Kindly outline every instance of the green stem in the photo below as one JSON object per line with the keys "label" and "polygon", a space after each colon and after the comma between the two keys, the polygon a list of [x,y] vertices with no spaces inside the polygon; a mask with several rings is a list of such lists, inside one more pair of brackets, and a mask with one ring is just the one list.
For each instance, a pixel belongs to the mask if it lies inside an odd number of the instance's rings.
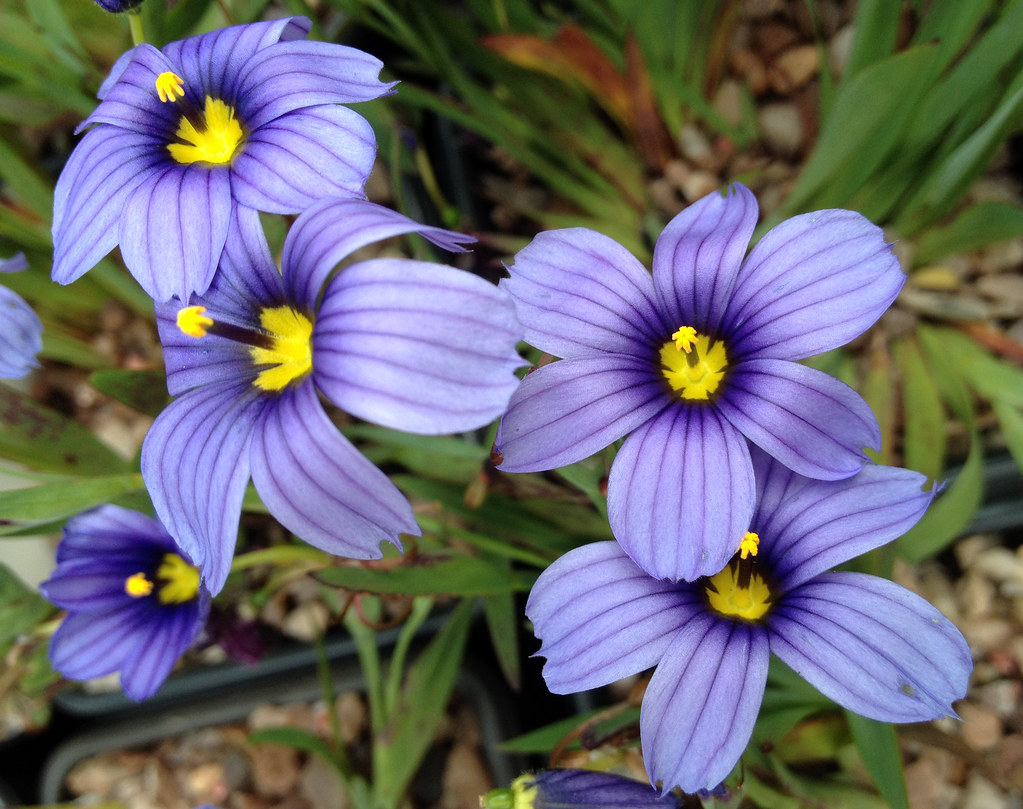
{"label": "green stem", "polygon": [[344,740],[342,736],[333,687],[330,664],[323,639],[322,633],[317,633],[315,647],[317,666],[317,673],[322,695],[329,710],[333,753],[338,770],[342,773],[347,787],[354,772],[346,751]]}
{"label": "green stem", "polygon": [[414,599],[411,613],[402,628],[394,648],[388,668],[387,681],[384,693],[385,713],[389,719],[397,709],[401,686],[404,677],[405,661],[409,648],[414,637],[428,616],[433,606],[433,598],[428,596],[419,596]]}
{"label": "green stem", "polygon": [[141,14],[137,12],[127,14],[129,21],[130,29],[134,46],[141,44],[145,41]]}
{"label": "green stem", "polygon": [[[371,727],[374,738],[383,733],[387,719],[384,702],[380,661],[375,632],[363,623],[352,605],[346,612],[344,622],[355,643],[361,666],[370,711]],[[375,620],[373,613],[379,613],[379,601],[363,595],[362,601],[364,613],[369,620]]]}
{"label": "green stem", "polygon": [[231,570],[235,572],[263,564],[288,565],[297,562],[305,562],[318,563],[326,568],[330,563],[330,556],[324,552],[310,546],[288,545],[280,545],[238,555],[232,560]]}

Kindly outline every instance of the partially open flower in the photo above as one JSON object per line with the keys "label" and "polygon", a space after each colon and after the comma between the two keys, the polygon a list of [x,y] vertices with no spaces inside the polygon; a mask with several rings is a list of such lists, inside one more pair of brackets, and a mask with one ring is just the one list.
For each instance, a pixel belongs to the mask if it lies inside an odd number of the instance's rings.
{"label": "partially open flower", "polygon": [[[42,350],[42,323],[29,305],[15,292],[0,285],[0,378],[21,378],[39,365],[35,357]],[[18,272],[27,268],[27,262],[23,254],[18,254],[7,260],[0,259],[0,273]]]}
{"label": "partially open flower", "polygon": [[137,702],[156,694],[177,660],[201,632],[209,607],[210,595],[200,580],[200,571],[158,522],[140,513],[109,504],[69,519],[57,553],[57,569],[39,588],[47,599],[70,612],[51,639],[50,656],[54,667],[69,679],[86,680],[119,671],[124,692]]}
{"label": "partially open flower", "polygon": [[508,789],[495,789],[480,799],[481,809],[676,809],[681,804],[674,795],[661,795],[649,785],[616,774],[575,769],[557,769],[525,774],[517,778]]}

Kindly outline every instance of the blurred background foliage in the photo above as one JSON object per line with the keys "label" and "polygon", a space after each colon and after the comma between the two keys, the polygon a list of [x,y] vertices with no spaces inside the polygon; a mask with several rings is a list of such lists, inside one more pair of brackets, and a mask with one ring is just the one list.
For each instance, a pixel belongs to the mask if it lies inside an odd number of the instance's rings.
{"label": "blurred background foliage", "polygon": [[[496,279],[505,263],[541,229],[581,225],[604,232],[646,260],[666,220],[697,195],[695,179],[742,180],[763,193],[760,233],[786,216],[827,207],[852,207],[886,228],[911,278],[892,315],[851,346],[811,360],[864,393],[884,430],[881,462],[905,465],[949,483],[919,526],[864,566],[887,574],[896,554],[915,562],[938,554],[971,523],[984,495],[986,460],[1007,453],[1023,467],[1023,350],[1011,316],[972,307],[964,288],[982,251],[1023,237],[1018,171],[1023,105],[1023,0],[860,0],[844,33],[843,59],[833,59],[835,2],[765,3],[800,21],[815,68],[812,91],[800,96],[806,142],[787,157],[793,171],[778,181],[758,107],[766,91],[736,55],[744,4],[725,0],[451,0],[147,0],[141,14],[148,41],[154,44],[272,14],[306,14],[315,21],[311,37],[357,45],[385,60],[385,76],[402,80],[396,95],[357,107],[376,128],[381,157],[370,195],[407,213],[480,235],[471,269]],[[105,501],[146,508],[137,462],[98,436],[88,408],[52,381],[69,378],[131,408],[143,425],[167,402],[149,301],[120,266],[117,251],[69,288],[50,283],[52,186],[109,67],[131,43],[127,24],[84,0],[0,0],[0,258],[23,250],[32,269],[3,280],[34,304],[44,323],[43,369],[26,386],[0,386],[0,459],[22,488],[0,492],[0,536],[53,532],[72,514]],[[443,594],[481,600],[499,660],[511,684],[520,677],[521,597],[544,566],[578,543],[608,538],[603,491],[613,450],[546,476],[501,476],[488,462],[492,434],[446,438],[415,437],[342,421],[342,428],[415,501],[424,536],[404,562],[388,558],[382,566],[343,566],[312,555],[304,566],[331,588],[422,597]],[[798,724],[821,711],[822,698],[780,667],[774,669],[757,737],[788,738],[772,755],[750,752],[747,793],[763,806],[789,806],[792,794],[828,803],[852,788],[841,779],[812,784],[789,769],[803,745],[836,751],[857,749],[887,802],[906,806],[893,732],[866,720]],[[49,613],[12,582],[2,586],[5,652]],[[40,722],[37,697],[53,684],[35,645],[22,654],[34,676],[23,677],[29,726]],[[252,568],[295,561],[254,539],[255,555],[239,565],[226,593],[245,600]],[[520,743],[517,749],[550,750],[566,731],[562,726]],[[1005,180],[994,194],[985,182],[994,160]],[[690,172],[666,194],[665,177]],[[258,515],[263,509],[252,491],[245,506]],[[1019,262],[1001,270],[1019,276]]]}

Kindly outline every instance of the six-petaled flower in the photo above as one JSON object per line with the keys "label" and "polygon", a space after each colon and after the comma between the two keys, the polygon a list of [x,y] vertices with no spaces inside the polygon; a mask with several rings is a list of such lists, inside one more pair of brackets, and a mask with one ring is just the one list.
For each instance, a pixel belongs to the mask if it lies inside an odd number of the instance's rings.
{"label": "six-petaled flower", "polygon": [[524,774],[514,780],[510,788],[495,789],[480,798],[481,809],[677,809],[681,802],[673,795],[661,795],[649,785],[629,778],[611,773],[577,769],[556,769]]}
{"label": "six-petaled flower", "polygon": [[801,474],[820,479],[841,479],[856,473],[866,461],[864,447],[879,448],[880,430],[870,408],[855,391],[827,374],[794,362],[843,344],[869,327],[897,296],[905,277],[881,230],[853,211],[827,210],[791,218],[769,231],[744,259],[758,215],[757,203],[749,190],[736,183],[726,197],[714,192],[683,211],[663,231],[654,248],[652,275],[619,244],[592,230],[577,228],[542,233],[517,255],[502,286],[512,294],[528,343],[562,358],[525,377],[502,421],[496,449],[504,456],[499,468],[514,472],[547,470],[579,461],[631,432],[612,464],[608,486],[608,511],[613,533],[630,556],[654,577],[690,580],[719,571],[726,563],[754,508],[754,479],[746,438]]}
{"label": "six-petaled flower", "polygon": [[656,666],[644,696],[639,723],[644,759],[651,781],[690,792],[715,787],[729,774],[749,741],[764,692],[771,651],[829,698],[852,711],[880,721],[915,722],[953,714],[952,701],[964,696],[973,662],[966,641],[950,621],[921,597],[885,579],[855,572],[828,572],[831,568],[900,536],[919,519],[932,499],[922,475],[908,470],[869,465],[848,480],[826,481],[806,479],[753,447],[758,504],[749,528],[734,539],[733,547],[757,548],[757,554],[739,552],[722,571],[690,583],[665,581],[648,575],[614,542],[597,543],[570,551],[541,574],[525,607],[547,661],[542,674],[554,693],[570,693],[600,686]]}
{"label": "six-petaled flower", "polygon": [[108,504],[68,520],[57,554],[57,568],[39,588],[47,599],[70,612],[51,639],[50,656],[54,667],[69,679],[86,680],[118,671],[125,694],[138,702],[156,693],[182,653],[191,645],[203,627],[211,598],[200,580],[200,571],[159,523],[140,513]]}
{"label": "six-petaled flower", "polygon": [[217,266],[234,209],[240,207],[281,214],[298,213],[322,197],[361,197],[376,153],[373,130],[364,118],[338,103],[365,101],[386,94],[392,86],[377,79],[381,64],[375,57],[347,46],[303,40],[312,23],[305,17],[290,18],[231,27],[172,43],[160,50],[143,43],[122,55],[99,91],[101,102],[79,129],[91,128],[77,146],[58,180],[54,200],[54,280],[66,284],[83,275],[118,243],[127,267],[150,296],[159,301],[205,291]]}
{"label": "six-petaled flower", "polygon": [[510,298],[490,282],[455,268],[406,259],[380,258],[350,264],[323,285],[338,263],[360,247],[397,234],[417,233],[453,251],[469,237],[419,224],[393,211],[359,199],[315,204],[297,219],[285,240],[280,273],[273,263],[256,211],[238,209],[215,281],[205,295],[157,307],[170,393],[179,397],[157,419],[144,441],[141,468],[157,512],[180,543],[202,564],[210,591],[218,593],[230,568],[244,489],[250,477],[271,514],[299,537],[333,554],[361,559],[380,558],[382,541],[398,542],[398,533],[420,534],[409,503],[396,487],[340,434],[321,407],[318,392],[349,414],[385,426],[423,434],[459,432],[488,424],[502,412],[517,382],[514,372],[522,363],[514,348],[521,334]]}

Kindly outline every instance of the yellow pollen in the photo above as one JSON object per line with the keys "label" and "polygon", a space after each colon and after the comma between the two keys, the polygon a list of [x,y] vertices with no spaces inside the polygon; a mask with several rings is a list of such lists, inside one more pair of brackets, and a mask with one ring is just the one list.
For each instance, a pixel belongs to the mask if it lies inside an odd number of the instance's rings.
{"label": "yellow pollen", "polygon": [[173,102],[184,97],[183,80],[176,74],[168,71],[158,75],[155,82],[155,86],[161,102]]}
{"label": "yellow pollen", "polygon": [[214,323],[212,319],[204,315],[206,308],[202,306],[191,306],[182,308],[178,311],[176,320],[178,328],[186,335],[196,338],[206,337],[207,331]]}
{"label": "yellow pollen", "polygon": [[313,324],[306,316],[286,306],[263,309],[260,316],[260,324],[273,343],[269,348],[254,347],[249,350],[254,364],[270,366],[258,374],[253,384],[263,391],[281,391],[290,383],[301,378],[312,370],[311,339]]}
{"label": "yellow pollen", "polygon": [[659,353],[662,373],[672,389],[682,400],[708,400],[718,389],[727,368],[727,355],[722,341],[711,343],[708,336],[693,333],[693,340],[683,333],[692,327],[682,327],[672,336],[674,340],[663,343]]}
{"label": "yellow pollen", "polygon": [[690,326],[683,326],[670,336],[675,342],[676,350],[683,351],[687,354],[691,352],[693,345],[697,343],[699,336],[694,328]]}
{"label": "yellow pollen", "polygon": [[149,581],[143,572],[138,572],[127,578],[124,587],[126,593],[134,598],[139,598],[151,595],[154,586],[153,582]]}
{"label": "yellow pollen", "polygon": [[205,129],[200,133],[186,115],[182,117],[175,135],[180,142],[168,143],[167,148],[174,160],[179,163],[188,164],[199,162],[217,165],[225,165],[231,163],[244,137],[244,133],[240,124],[234,116],[234,110],[223,101],[207,96],[199,124],[205,124]]}
{"label": "yellow pollen", "polygon": [[743,587],[740,581],[740,571],[738,566],[733,563],[709,579],[705,591],[711,608],[722,615],[752,622],[762,617],[769,610],[771,595],[769,588],[760,576],[755,573],[750,574],[748,582]]}
{"label": "yellow pollen", "polygon": [[742,560],[746,559],[750,556],[757,556],[760,538],[755,532],[747,532],[740,543],[738,551]]}
{"label": "yellow pollen", "polygon": [[199,591],[200,573],[198,568],[190,564],[177,554],[167,552],[157,570],[157,577],[162,584],[158,592],[159,599],[162,604],[181,604],[195,599]]}

